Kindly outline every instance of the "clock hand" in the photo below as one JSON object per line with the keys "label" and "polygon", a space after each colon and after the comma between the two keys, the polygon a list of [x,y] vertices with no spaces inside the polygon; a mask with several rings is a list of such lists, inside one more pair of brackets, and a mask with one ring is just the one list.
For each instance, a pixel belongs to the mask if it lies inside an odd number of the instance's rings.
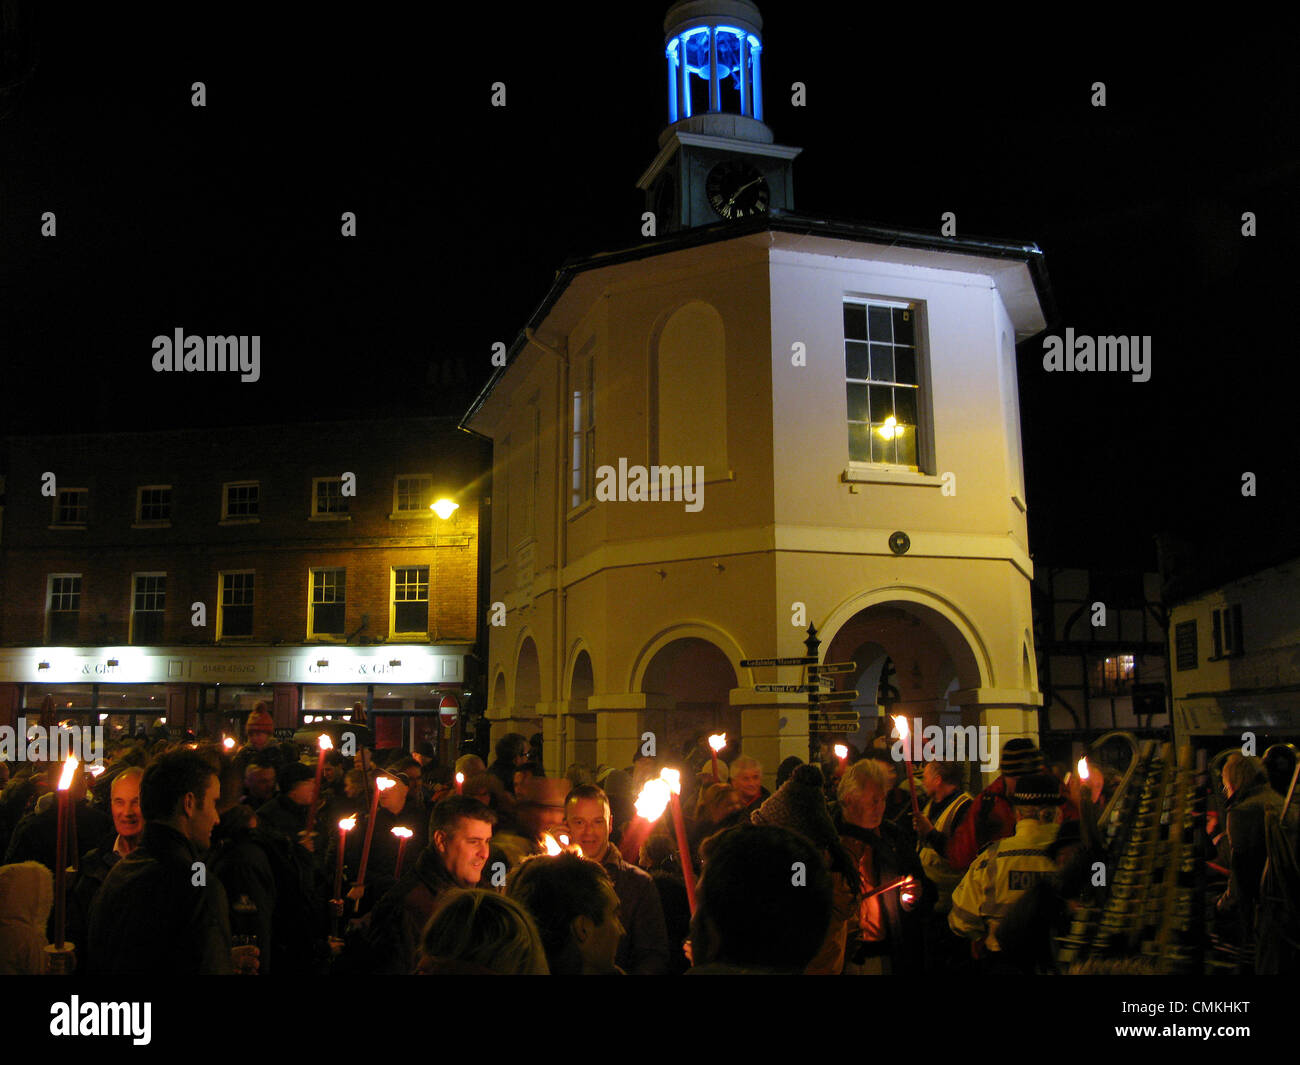
{"label": "clock hand", "polygon": [[734,205],[737,197],[747,189],[760,182],[764,179],[761,176],[754,179],[737,189],[730,198],[728,202],[729,205]]}

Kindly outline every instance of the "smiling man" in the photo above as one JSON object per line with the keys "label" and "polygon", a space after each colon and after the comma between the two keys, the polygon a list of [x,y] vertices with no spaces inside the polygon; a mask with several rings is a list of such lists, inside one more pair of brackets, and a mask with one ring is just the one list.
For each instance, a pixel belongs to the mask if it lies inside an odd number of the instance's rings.
{"label": "smiling man", "polygon": [[648,873],[624,860],[618,849],[608,841],[612,822],[609,801],[603,790],[594,785],[580,785],[569,792],[565,802],[566,821],[573,841],[580,847],[584,856],[599,863],[609,876],[619,901],[619,919],[625,931],[619,942],[615,961],[618,967],[628,974],[665,974],[669,968],[669,948],[667,928],[657,887]]}
{"label": "smiling man", "polygon": [[368,918],[370,924],[364,936],[365,949],[348,958],[348,972],[386,974],[409,974],[415,971],[421,934],[443,894],[452,887],[471,888],[478,887],[488,858],[496,815],[492,809],[467,796],[451,796],[436,805],[429,821],[430,841],[411,870],[381,898]]}

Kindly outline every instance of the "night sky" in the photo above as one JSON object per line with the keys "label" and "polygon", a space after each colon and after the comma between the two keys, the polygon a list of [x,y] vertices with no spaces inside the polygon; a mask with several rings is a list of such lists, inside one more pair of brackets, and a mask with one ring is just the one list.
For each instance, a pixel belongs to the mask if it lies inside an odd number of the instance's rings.
{"label": "night sky", "polygon": [[[466,6],[473,17],[407,5],[304,6],[282,23],[258,5],[93,5],[9,3],[31,23],[19,45],[40,50],[35,72],[0,104],[0,414],[5,431],[71,432],[412,413],[460,415],[488,373],[492,342],[513,340],[565,259],[637,242],[643,199],[634,182],[655,153],[666,115],[661,3]],[[1210,544],[1222,556],[1282,537],[1296,544],[1295,251],[1300,233],[1300,67],[1257,26],[1146,28],[1099,18],[1053,34],[994,8],[970,25],[878,6],[768,0],[763,9],[765,118],[779,142],[804,148],[794,168],[798,212],[937,233],[942,212],[955,211],[959,236],[1035,241],[1043,250],[1059,315],[1051,331],[1152,336],[1152,378],[1043,373],[1041,337],[1018,349],[1031,534],[1035,557],[1056,563],[1154,566],[1152,535],[1161,529]],[[182,327],[188,332],[262,335],[260,382],[152,372],[152,337]],[[15,82],[23,48],[8,40],[2,82]],[[358,237],[340,236],[341,212],[357,212]],[[41,212],[57,213],[57,238],[40,237]],[[492,82],[507,83],[507,108],[490,107]],[[191,82],[206,82],[207,108],[191,107]],[[1258,497],[1241,497],[1242,472],[1258,475]],[[790,106],[791,82],[806,83],[807,107]],[[1242,211],[1256,212],[1258,237],[1242,237]],[[1107,107],[1091,107],[1092,82],[1106,83]]]}

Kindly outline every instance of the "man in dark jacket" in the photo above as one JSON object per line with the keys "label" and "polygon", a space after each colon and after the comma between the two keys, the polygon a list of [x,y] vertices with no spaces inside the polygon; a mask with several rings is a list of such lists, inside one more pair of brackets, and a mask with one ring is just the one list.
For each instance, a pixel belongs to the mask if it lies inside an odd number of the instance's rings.
{"label": "man in dark jacket", "polygon": [[160,756],[143,774],[140,806],[147,824],[139,847],[112,868],[96,897],[90,915],[88,970],[91,974],[188,975],[257,970],[256,947],[232,948],[225,890],[201,859],[218,819],[219,780],[207,761],[195,751],[183,750]]}
{"label": "man in dark jacket", "polygon": [[256,809],[258,823],[264,830],[275,833],[297,843],[301,832],[305,830],[307,814],[314,783],[314,770],[299,762],[287,766],[281,771],[279,781],[280,793]]}
{"label": "man in dark jacket", "polygon": [[349,956],[341,968],[349,973],[410,974],[415,971],[421,934],[432,915],[439,897],[451,887],[473,888],[478,886],[487,860],[495,813],[488,807],[469,797],[451,796],[436,806],[430,821],[431,841],[411,869],[381,898],[367,918],[367,925],[349,947]]}
{"label": "man in dark jacket", "polygon": [[79,872],[72,884],[67,911],[67,928],[69,939],[83,949],[76,960],[83,971],[90,913],[94,898],[113,866],[133,852],[141,840],[144,824],[140,808],[141,779],[145,770],[137,766],[129,766],[116,776],[112,785],[110,799],[113,823],[117,833],[112,846],[104,845],[89,852],[82,861]]}
{"label": "man in dark jacket", "polygon": [[609,802],[602,789],[594,785],[579,785],[568,793],[565,804],[566,821],[573,839],[584,855],[600,864],[609,876],[619,901],[619,918],[625,932],[619,942],[615,958],[616,965],[628,974],[666,974],[669,970],[670,957],[667,928],[658,891],[652,878],[643,870],[625,861],[617,848],[608,841],[612,820]]}

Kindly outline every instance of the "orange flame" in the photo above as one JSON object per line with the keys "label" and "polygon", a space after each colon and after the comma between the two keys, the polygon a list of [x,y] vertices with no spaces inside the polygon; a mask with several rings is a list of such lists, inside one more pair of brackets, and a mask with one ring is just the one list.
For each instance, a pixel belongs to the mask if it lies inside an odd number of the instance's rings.
{"label": "orange flame", "polygon": [[905,742],[908,738],[909,734],[909,730],[906,717],[902,715],[896,715],[893,719],[901,740]]}
{"label": "orange flame", "polygon": [[726,746],[727,740],[726,733],[716,734],[708,736],[708,742],[711,749],[716,752],[720,751]]}
{"label": "orange flame", "polygon": [[78,763],[78,761],[75,755],[70,754],[65,761],[58,786],[58,790],[65,791],[70,788],[74,778]]}
{"label": "orange flame", "polygon": [[222,744],[226,751],[230,751],[235,747],[236,741],[228,736],[223,738]]}
{"label": "orange flame", "polygon": [[547,855],[554,856],[560,854],[563,849],[554,837],[549,833],[544,833],[542,839]]}
{"label": "orange flame", "polygon": [[680,776],[680,772],[675,769],[665,767],[661,770],[660,779],[667,784],[672,793],[679,796],[681,792]]}
{"label": "orange flame", "polygon": [[661,778],[655,778],[646,782],[634,804],[639,816],[652,823],[662,816],[668,804],[671,793],[671,786]]}
{"label": "orange flame", "polygon": [[458,784],[463,784],[465,780],[465,775],[458,771],[455,775],[455,779]]}
{"label": "orange flame", "polygon": [[388,777],[380,776],[376,778],[376,788],[382,792],[396,786],[397,781]]}
{"label": "orange flame", "polygon": [[319,749],[323,751],[333,750],[333,742],[327,734],[321,734],[318,740]]}
{"label": "orange flame", "polygon": [[1077,766],[1078,775],[1081,781],[1087,781],[1090,775],[1086,757],[1079,759]]}
{"label": "orange flame", "polygon": [[835,744],[833,750],[836,757],[842,760],[848,758],[848,749],[846,745],[842,744]]}
{"label": "orange flame", "polygon": [[394,836],[403,839],[408,839],[412,837],[413,833],[411,829],[401,826],[395,826],[391,831]]}
{"label": "orange flame", "polygon": [[356,826],[356,816],[351,816],[341,820],[338,823],[339,829],[345,832],[350,831]]}
{"label": "orange flame", "polygon": [[106,770],[106,767],[101,764],[86,767],[86,771],[90,773],[93,776],[97,778]]}

